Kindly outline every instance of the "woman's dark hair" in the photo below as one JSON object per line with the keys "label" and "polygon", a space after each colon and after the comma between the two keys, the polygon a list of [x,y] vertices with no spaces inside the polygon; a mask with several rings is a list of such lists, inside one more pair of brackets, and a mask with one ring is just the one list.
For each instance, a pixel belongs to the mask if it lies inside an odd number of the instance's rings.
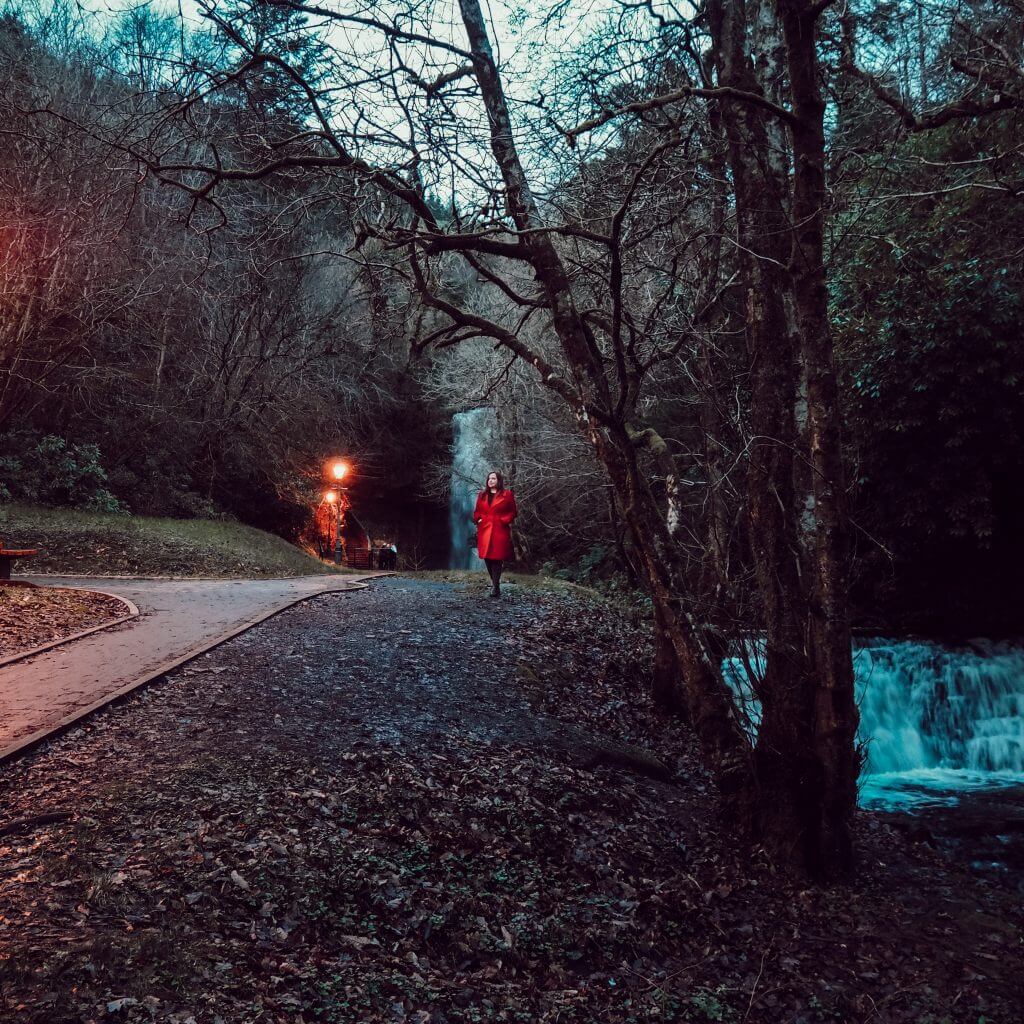
{"label": "woman's dark hair", "polygon": [[504,482],[502,473],[493,469],[487,475],[481,495],[486,496],[489,504],[493,500],[493,496],[487,484],[487,481],[491,475],[495,475],[497,479],[497,493],[504,491]]}

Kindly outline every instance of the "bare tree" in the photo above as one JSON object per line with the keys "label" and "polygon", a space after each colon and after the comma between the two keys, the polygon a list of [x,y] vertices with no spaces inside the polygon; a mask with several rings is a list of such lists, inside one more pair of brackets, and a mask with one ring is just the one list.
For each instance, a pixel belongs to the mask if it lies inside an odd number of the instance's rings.
{"label": "bare tree", "polygon": [[[848,601],[846,488],[826,283],[827,169],[826,84],[856,82],[912,132],[1017,104],[1017,42],[987,10],[979,25],[949,7],[952,28],[942,37],[934,18],[912,17],[895,44],[918,64],[861,66],[855,51],[858,17],[808,0],[713,0],[694,17],[659,15],[647,30],[636,11],[623,12],[598,62],[564,76],[555,99],[511,100],[485,19],[476,0],[460,0],[457,22],[400,0],[385,4],[207,1],[200,6],[217,32],[201,58],[165,47],[161,76],[140,65],[136,78],[145,97],[117,127],[116,144],[155,177],[182,190],[193,222],[208,229],[236,217],[247,189],[270,190],[306,208],[324,193],[350,211],[351,239],[328,244],[332,257],[354,264],[344,289],[358,290],[371,341],[383,332],[392,311],[388,289],[415,297],[414,351],[425,353],[489,344],[495,352],[460,364],[481,372],[484,392],[503,383],[513,394],[528,366],[548,396],[561,402],[608,478],[611,514],[625,526],[622,544],[654,602],[660,701],[681,700],[716,776],[728,818],[767,844],[779,859],[825,877],[850,870],[858,764]],[[250,372],[257,364],[304,365],[292,342],[269,354],[259,305],[242,315],[236,302],[216,338],[223,358],[202,417],[212,426],[273,401],[266,379]],[[720,666],[730,644],[747,643],[759,636],[751,683],[762,707],[755,741]],[[933,71],[944,58],[967,83],[959,95],[944,95]],[[669,399],[688,402],[690,412],[667,431],[657,407]],[[645,54],[641,76],[626,75],[620,49]],[[839,59],[828,67],[821,56],[836,39]],[[562,136],[551,132],[549,108],[562,124]]]}
{"label": "bare tree", "polygon": [[[662,436],[637,422],[642,385],[653,370],[676,355],[685,340],[650,339],[629,316],[622,300],[622,235],[631,201],[649,170],[659,167],[679,142],[674,132],[638,167],[621,207],[597,228],[554,223],[534,194],[516,142],[516,131],[482,12],[473,0],[459,3],[465,46],[420,29],[412,12],[396,8],[390,21],[378,13],[283,2],[271,5],[325,18],[344,29],[356,27],[377,32],[401,76],[367,73],[359,59],[350,68],[378,87],[386,80],[409,135],[401,145],[394,127],[376,126],[411,161],[381,165],[352,152],[371,133],[359,122],[342,130],[320,103],[316,90],[288,63],[267,52],[250,51],[242,68],[273,66],[305,96],[316,125],[263,160],[240,166],[194,161],[170,163],[148,158],[149,168],[203,200],[228,181],[261,180],[284,170],[343,167],[407,208],[407,214],[365,225],[365,232],[406,251],[412,286],[433,316],[420,339],[423,345],[452,345],[483,335],[533,367],[543,383],[569,406],[607,472],[657,610],[657,621],[682,671],[688,715],[719,781],[724,807],[731,820],[762,836],[790,863],[801,858],[811,870],[843,869],[848,850],[807,831],[821,826],[821,805],[833,794],[818,793],[819,820],[795,812],[795,804],[809,805],[802,771],[780,771],[770,779],[774,795],[786,799],[767,813],[760,810],[759,773],[769,762],[766,745],[756,759],[720,667],[721,646],[709,642],[709,630],[685,585],[685,566],[673,536],[675,467]],[[420,130],[438,146],[432,135],[461,99],[445,100],[446,90],[464,94],[472,82],[484,117],[494,177],[474,176],[484,198],[476,214],[453,209],[442,221],[430,201],[419,162]],[[792,572],[785,534],[798,529],[796,502],[789,498],[781,520],[771,509],[795,438],[784,429],[784,390],[795,369],[784,361],[765,368],[759,423],[769,429],[764,454],[770,468],[751,473],[764,523],[754,530],[762,545],[764,598],[783,600],[766,568]],[[520,312],[518,322],[502,322],[484,315],[447,288],[431,260],[455,252],[489,285],[500,290]],[[612,308],[582,305],[585,293],[559,239],[582,240],[607,256]],[[804,741],[819,723],[811,720],[786,736],[761,728],[771,744],[771,764],[807,763]],[[743,100],[736,109],[780,116],[777,104],[729,82],[714,88],[689,89],[686,95]],[[522,325],[541,314],[557,344],[559,366],[526,340]],[[794,687],[794,673],[786,673],[774,649],[761,700],[767,705]],[[644,462],[650,459],[669,483],[667,508],[656,498]],[[526,287],[494,266],[495,259],[527,267],[536,285]],[[409,44],[427,46],[426,66],[411,70],[405,63]],[[462,168],[472,144],[460,145],[459,132],[445,154]],[[798,609],[773,619],[773,629],[805,624]],[[246,42],[210,5],[208,12],[240,48]],[[817,756],[838,756],[825,746],[835,738],[834,720]],[[852,764],[853,719],[847,728],[846,760]],[[829,810],[829,827],[845,827],[846,819]],[[787,634],[784,651],[791,654],[798,639]],[[795,689],[813,693],[804,674]],[[402,83],[411,79],[418,90],[407,96]],[[783,112],[787,128],[797,124],[797,116]],[[800,827],[796,845],[792,840],[794,819]],[[842,609],[833,618],[842,631]]]}

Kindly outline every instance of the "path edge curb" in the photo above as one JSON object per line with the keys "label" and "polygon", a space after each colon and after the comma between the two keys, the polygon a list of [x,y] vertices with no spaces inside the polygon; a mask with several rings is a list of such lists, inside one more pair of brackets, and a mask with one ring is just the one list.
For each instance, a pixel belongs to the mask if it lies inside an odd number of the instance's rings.
{"label": "path edge curb", "polygon": [[[20,572],[12,575],[12,580],[29,581],[36,579],[85,579],[112,580],[124,582],[139,581],[206,582],[263,582],[334,578],[338,579],[365,578],[364,574],[357,569],[350,572],[335,572],[285,576],[184,576],[162,575],[115,575],[77,572]],[[398,575],[398,570],[378,571],[386,575]],[[379,573],[375,570],[370,570],[375,576]]]}
{"label": "path edge curb", "polygon": [[115,598],[128,608],[128,613],[116,619],[90,627],[65,637],[54,640],[34,648],[0,658],[0,668],[25,660],[101,631],[106,630],[130,621],[140,615],[140,610],[131,600],[113,592],[91,588],[62,587],[57,589],[69,590],[80,593],[90,593]]}
{"label": "path edge curb", "polygon": [[176,655],[138,679],[102,697],[52,726],[39,730],[0,749],[0,769],[48,741],[57,738],[100,710],[118,703],[172,671],[210,651],[263,622],[300,603],[330,594],[367,589],[369,585],[365,578],[348,581],[345,587],[313,594],[297,595],[278,606],[255,617],[192,649],[183,655]]}

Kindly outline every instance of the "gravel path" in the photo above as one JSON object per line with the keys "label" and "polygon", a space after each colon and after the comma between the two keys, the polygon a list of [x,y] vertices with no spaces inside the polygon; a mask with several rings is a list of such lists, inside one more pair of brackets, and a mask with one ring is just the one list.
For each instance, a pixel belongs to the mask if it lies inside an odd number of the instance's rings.
{"label": "gravel path", "polygon": [[[927,846],[903,840],[870,818],[862,823],[863,873],[851,886],[824,889],[791,882],[717,829],[713,795],[683,727],[656,717],[648,699],[649,629],[614,607],[511,587],[500,603],[486,599],[483,586],[394,578],[302,603],[217,648],[0,769],[0,1020],[28,1024],[525,1024],[626,1024],[715,1020],[764,1024],[908,1024],[1022,1020],[1020,898],[963,872]],[[584,767],[578,747],[599,733],[650,745],[676,769],[668,784],[615,769]]]}
{"label": "gravel path", "polygon": [[412,579],[376,580],[367,591],[326,596],[236,639],[211,656],[217,663],[246,665],[250,685],[258,688],[267,702],[268,717],[277,716],[290,739],[338,747],[345,738],[369,737],[376,743],[419,745],[456,731],[464,737],[484,742],[551,740],[556,728],[534,713],[514,680],[517,637],[537,615],[535,606],[510,585],[501,601],[487,599],[483,584],[460,587]]}

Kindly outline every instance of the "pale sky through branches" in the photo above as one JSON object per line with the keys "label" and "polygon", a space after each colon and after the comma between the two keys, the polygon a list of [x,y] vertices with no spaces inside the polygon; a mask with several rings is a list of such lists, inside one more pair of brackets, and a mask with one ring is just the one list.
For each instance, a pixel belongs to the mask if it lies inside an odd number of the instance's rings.
{"label": "pale sky through branches", "polygon": [[[345,134],[377,140],[359,145],[360,156],[385,165],[412,142],[410,123],[419,115],[438,133],[432,145],[430,136],[414,140],[430,187],[463,203],[484,183],[478,177],[489,163],[484,113],[474,98],[456,88],[444,105],[434,102],[431,111],[421,89],[412,87],[404,75],[395,75],[395,54],[400,54],[402,65],[426,83],[458,66],[458,57],[440,48],[412,42],[391,47],[379,31],[309,16],[309,29],[331,47],[336,65],[321,84],[327,89],[326,106]],[[612,128],[583,139],[578,150],[571,152],[554,125],[570,125],[589,114],[587,89],[565,90],[559,84],[581,69],[605,87],[613,80],[606,69],[590,66],[580,48],[625,8],[614,0],[589,0],[552,7],[502,0],[485,0],[494,47],[515,121],[517,143],[542,192],[568,174],[615,133]],[[181,19],[194,34],[210,30],[212,24],[200,12],[225,7],[214,0],[77,0],[76,8],[87,13],[93,34],[105,34],[104,22],[111,25],[142,9]],[[412,8],[416,30],[446,43],[465,46],[465,34],[456,0],[440,0]],[[375,3],[371,7],[349,0],[330,0],[322,5],[329,10],[367,13],[384,21],[410,9],[400,4]],[[616,41],[615,49],[647,45],[652,21],[633,40]],[[622,60],[611,76],[638,75],[636,61]]]}

